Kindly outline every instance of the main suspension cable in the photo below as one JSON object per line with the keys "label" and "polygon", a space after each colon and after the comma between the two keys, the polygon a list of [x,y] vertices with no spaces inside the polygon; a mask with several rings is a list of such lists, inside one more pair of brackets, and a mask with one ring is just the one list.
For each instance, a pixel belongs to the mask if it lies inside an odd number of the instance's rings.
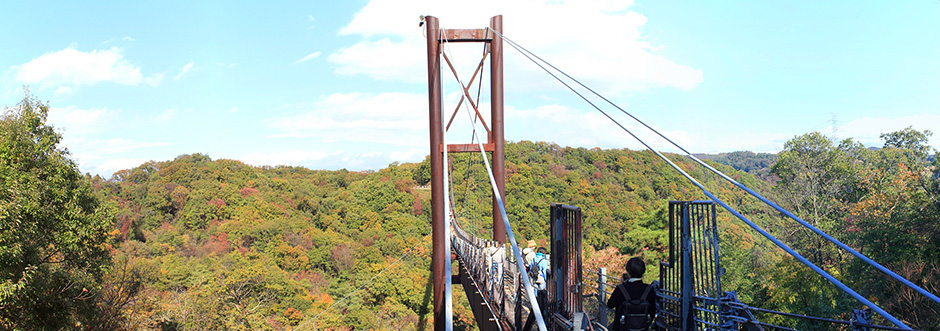
{"label": "main suspension cable", "polygon": [[646,123],[625,110],[605,97],[527,49],[498,33],[493,31],[528,58],[528,54],[542,62],[612,106],[631,118],[680,150],[687,156],[699,164],[778,211],[799,223],[805,227],[882,272],[936,302],[940,304],[940,298],[859,252],[821,230],[761,195],[723,173],[700,159],[680,145]]}
{"label": "main suspension cable", "polygon": [[[908,328],[905,324],[888,313],[817,266],[788,246],[767,232],[710,192],[700,183],[657,150],[648,144],[588,99],[541,64],[536,61],[527,53],[522,51],[520,46],[495,30],[487,29],[499,36],[524,56],[558,81],[613,122],[645,147],[654,153],[691,182],[702,190],[704,194],[745,223],[750,227],[771,241],[779,247],[848,294],[866,305],[899,327]],[[563,72],[555,68],[559,72]]]}

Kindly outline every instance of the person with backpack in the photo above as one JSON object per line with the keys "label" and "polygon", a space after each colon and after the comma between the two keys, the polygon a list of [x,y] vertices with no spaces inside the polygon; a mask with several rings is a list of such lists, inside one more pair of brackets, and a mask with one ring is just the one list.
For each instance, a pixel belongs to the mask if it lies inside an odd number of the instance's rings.
{"label": "person with backpack", "polygon": [[547,277],[550,272],[550,264],[548,259],[546,256],[547,250],[543,247],[539,247],[529,267],[529,273],[530,277],[535,283],[535,288],[538,290],[545,290]]}
{"label": "person with backpack", "polygon": [[526,270],[528,271],[532,261],[536,255],[535,248],[536,250],[536,244],[534,240],[528,240],[526,248],[522,250],[523,259],[525,263]]}
{"label": "person with backpack", "polygon": [[623,282],[617,286],[607,302],[607,307],[615,310],[615,317],[608,327],[609,331],[643,331],[648,330],[653,321],[656,307],[656,295],[655,290],[651,284],[642,283],[642,277],[645,272],[645,263],[641,258],[635,257],[628,260],[625,267],[626,271]]}

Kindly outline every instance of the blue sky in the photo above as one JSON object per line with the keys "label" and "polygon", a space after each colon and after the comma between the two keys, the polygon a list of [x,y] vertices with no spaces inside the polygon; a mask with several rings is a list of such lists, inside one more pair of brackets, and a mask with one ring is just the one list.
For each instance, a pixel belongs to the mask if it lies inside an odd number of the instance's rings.
{"label": "blue sky", "polygon": [[[170,160],[181,154],[204,153],[215,159],[238,159],[253,165],[295,165],[318,169],[379,169],[393,162],[418,162],[428,153],[426,50],[418,15],[436,15],[444,28],[483,28],[493,15],[504,14],[504,34],[585,82],[694,152],[714,153],[741,150],[776,152],[793,136],[818,130],[838,138],[851,137],[873,147],[881,144],[877,135],[908,127],[940,131],[940,1],[517,1],[511,2],[371,1],[225,2],[165,2],[146,4],[123,2],[0,2],[0,106],[12,106],[22,99],[24,85],[53,108],[49,119],[64,135],[63,146],[68,148],[84,172],[106,176],[151,160]],[[567,146],[639,149],[638,144],[507,46],[506,54],[506,137],[510,140],[552,141]],[[453,45],[446,48],[467,80],[481,52],[479,45]],[[460,116],[447,140],[469,143],[466,116]],[[451,111],[459,97],[456,84],[451,80],[445,86],[445,111]],[[932,145],[940,148],[940,138],[933,136]],[[669,150],[661,141],[652,145]]]}

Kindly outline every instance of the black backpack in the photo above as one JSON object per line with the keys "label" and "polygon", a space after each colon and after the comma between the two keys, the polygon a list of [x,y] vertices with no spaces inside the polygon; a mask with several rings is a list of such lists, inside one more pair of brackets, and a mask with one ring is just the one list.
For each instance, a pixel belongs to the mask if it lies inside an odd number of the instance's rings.
{"label": "black backpack", "polygon": [[543,257],[538,257],[534,259],[533,260],[528,271],[528,274],[530,278],[534,285],[537,280],[542,273],[539,263],[540,261],[546,259]]}
{"label": "black backpack", "polygon": [[618,287],[624,295],[626,300],[620,306],[620,310],[624,314],[617,317],[613,324],[618,327],[614,330],[627,331],[647,331],[652,321],[648,313],[650,304],[647,298],[653,286],[648,285],[642,295],[639,299],[632,299],[623,284],[619,284]]}

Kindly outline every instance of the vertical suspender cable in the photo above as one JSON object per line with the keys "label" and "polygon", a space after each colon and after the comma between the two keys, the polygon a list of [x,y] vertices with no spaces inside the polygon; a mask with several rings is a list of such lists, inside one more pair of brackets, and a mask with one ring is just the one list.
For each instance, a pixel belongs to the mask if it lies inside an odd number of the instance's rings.
{"label": "vertical suspender cable", "polygon": [[704,162],[684,148],[630,113],[626,111],[611,101],[536,55],[501,35],[499,35],[517,50],[531,55],[603,100],[679,149],[696,162],[743,190],[817,234],[882,272],[927,297],[935,302],[940,303],[940,298],[857,251],[785,209]]}
{"label": "vertical suspender cable", "polygon": [[[770,240],[779,247],[848,294],[861,302],[891,322],[900,327],[910,329],[907,325],[895,318],[863,296],[859,294],[820,268],[779,240],[748,219],[707,190],[705,187],[657,150],[653,148],[593,103],[588,100],[584,96],[536,61],[530,56],[521,50],[517,44],[500,35],[505,40],[514,48],[553,77],[582,99],[604,115],[645,147],[654,153],[691,182],[702,190],[704,194],[723,207],[756,231]],[[497,31],[492,32],[499,34]],[[557,71],[562,72],[556,68]]]}

